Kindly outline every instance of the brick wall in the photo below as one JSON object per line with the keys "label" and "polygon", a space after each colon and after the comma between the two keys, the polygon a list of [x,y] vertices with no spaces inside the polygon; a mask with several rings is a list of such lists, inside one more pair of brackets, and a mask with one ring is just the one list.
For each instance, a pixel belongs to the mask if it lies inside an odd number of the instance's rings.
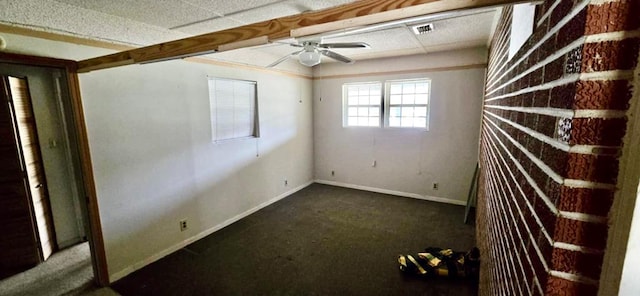
{"label": "brick wall", "polygon": [[626,113],[630,103],[634,70],[638,65],[640,42],[640,0],[591,0],[548,0],[537,6],[533,34],[513,58],[507,58],[512,10],[509,6],[504,9],[490,48],[481,142],[481,171],[478,201],[478,241],[484,258],[481,280],[481,295],[597,295],[602,262],[608,234],[608,217],[616,189],[620,153],[627,123]]}

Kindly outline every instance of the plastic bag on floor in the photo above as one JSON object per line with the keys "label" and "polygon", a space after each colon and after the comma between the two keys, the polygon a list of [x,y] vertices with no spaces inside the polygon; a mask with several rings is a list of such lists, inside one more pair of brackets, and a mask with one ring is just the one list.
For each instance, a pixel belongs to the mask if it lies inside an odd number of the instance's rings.
{"label": "plastic bag on floor", "polygon": [[475,247],[467,252],[455,252],[450,249],[432,248],[426,248],[424,252],[418,253],[415,255],[398,255],[399,269],[405,273],[429,277],[471,278],[472,279],[477,279],[479,274],[480,256],[479,250]]}

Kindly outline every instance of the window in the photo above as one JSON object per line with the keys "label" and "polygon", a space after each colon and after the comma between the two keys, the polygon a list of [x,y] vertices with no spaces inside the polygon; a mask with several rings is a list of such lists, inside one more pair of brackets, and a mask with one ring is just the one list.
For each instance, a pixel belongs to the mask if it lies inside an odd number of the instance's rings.
{"label": "window", "polygon": [[518,52],[532,34],[534,29],[535,5],[528,3],[520,4],[513,5],[509,46],[508,57],[509,61]]}
{"label": "window", "polygon": [[428,108],[430,88],[430,81],[425,79],[413,79],[411,80],[406,80],[390,81],[385,84],[385,94],[386,118],[385,126],[392,127],[428,128]]}
{"label": "window", "polygon": [[212,137],[214,142],[216,141],[259,136],[258,128],[257,99],[256,81],[251,81],[239,80],[211,77],[208,78],[211,117]]}
{"label": "window", "polygon": [[343,87],[344,109],[344,126],[380,126],[381,118],[382,87],[381,83],[375,82],[370,83],[346,84]]}

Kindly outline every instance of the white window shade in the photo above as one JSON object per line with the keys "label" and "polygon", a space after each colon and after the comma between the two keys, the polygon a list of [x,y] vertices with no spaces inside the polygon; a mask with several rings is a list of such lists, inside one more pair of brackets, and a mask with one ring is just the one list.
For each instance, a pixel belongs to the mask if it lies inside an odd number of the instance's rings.
{"label": "white window shade", "polygon": [[217,141],[258,136],[257,111],[257,100],[256,81],[237,80],[221,78],[209,77],[209,96],[210,100],[212,136],[213,141]]}

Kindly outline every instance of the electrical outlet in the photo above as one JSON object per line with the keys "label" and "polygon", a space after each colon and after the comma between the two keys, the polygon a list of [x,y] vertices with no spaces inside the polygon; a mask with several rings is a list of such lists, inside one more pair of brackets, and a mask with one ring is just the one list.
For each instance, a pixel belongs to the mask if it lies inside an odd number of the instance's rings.
{"label": "electrical outlet", "polygon": [[332,170],[331,172],[331,176],[335,176],[335,171]]}
{"label": "electrical outlet", "polygon": [[375,160],[373,160],[372,165],[372,167],[376,167],[377,165],[377,161]]}
{"label": "electrical outlet", "polygon": [[180,231],[184,231],[188,229],[188,224],[186,219],[182,219],[184,220],[180,220],[179,223],[180,227]]}
{"label": "electrical outlet", "polygon": [[284,181],[284,186],[287,186],[288,185],[288,181],[286,178]]}
{"label": "electrical outlet", "polygon": [[438,190],[439,186],[440,185],[436,182],[433,183],[433,188],[434,190]]}

